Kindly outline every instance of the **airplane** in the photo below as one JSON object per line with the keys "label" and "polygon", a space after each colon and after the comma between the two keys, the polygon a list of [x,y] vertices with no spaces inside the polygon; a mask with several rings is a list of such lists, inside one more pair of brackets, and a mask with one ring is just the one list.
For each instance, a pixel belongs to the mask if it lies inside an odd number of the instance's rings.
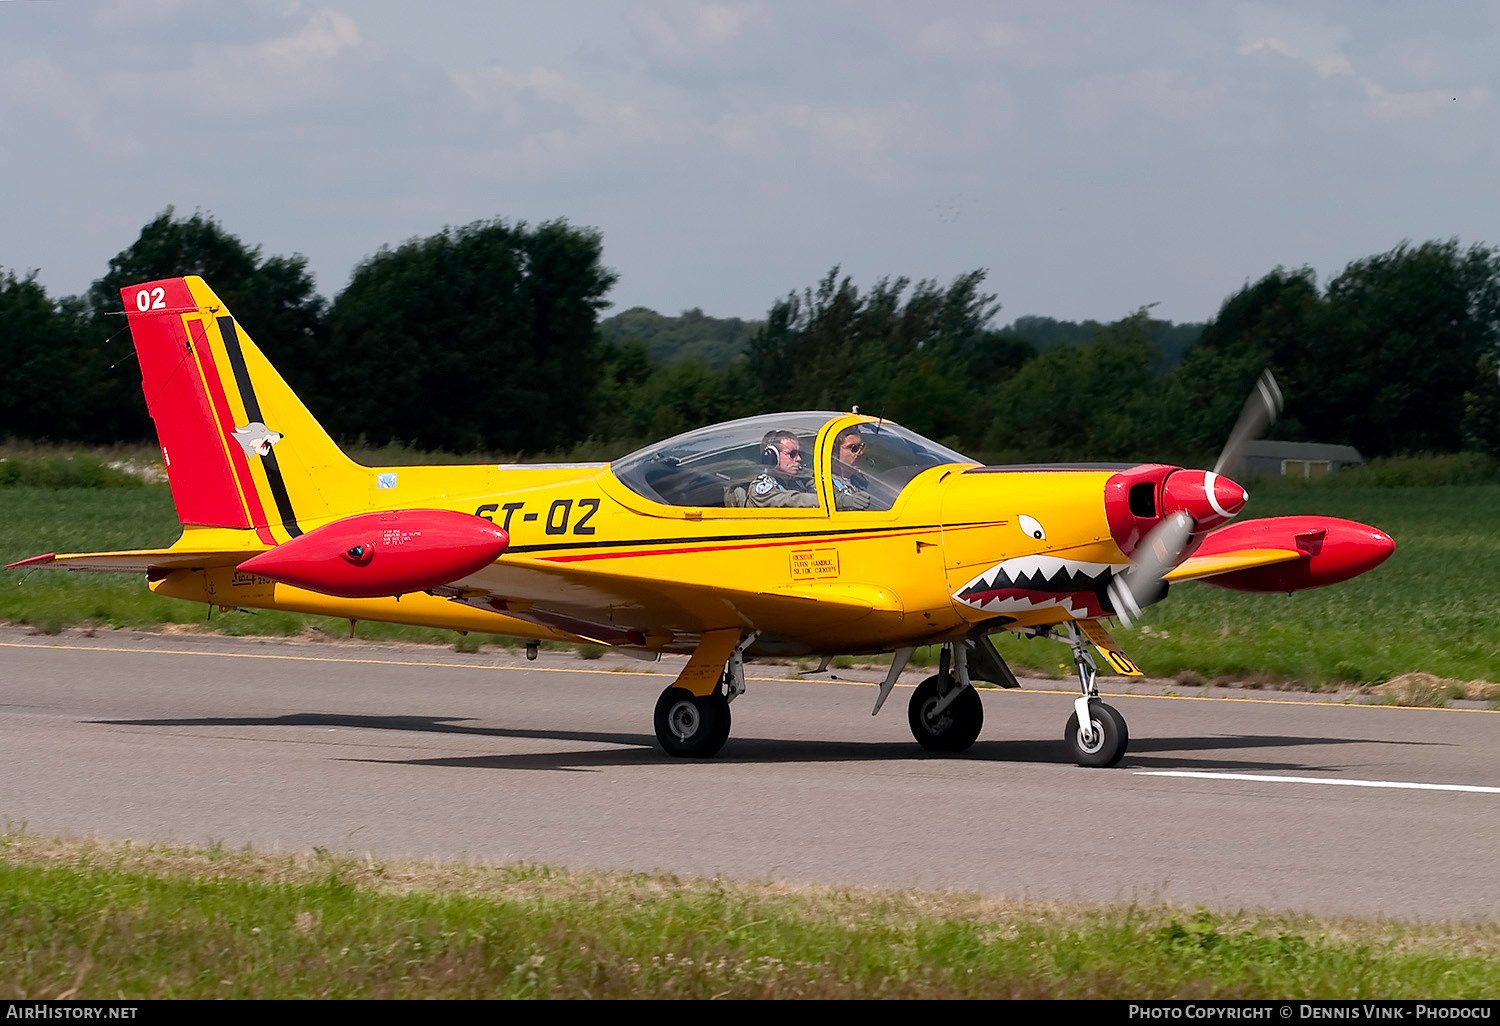
{"label": "airplane", "polygon": [[[1096,650],[1115,673],[1142,675],[1107,630],[1108,619],[1130,625],[1174,583],[1194,581],[1250,592],[1291,592],[1341,582],[1376,567],[1394,551],[1393,539],[1374,527],[1326,516],[1275,517],[1230,524],[1249,496],[1222,472],[1281,409],[1281,395],[1268,371],[1257,383],[1213,472],[1161,464],[987,466],[881,418],[854,413],[807,411],[751,417],[689,431],[606,464],[366,467],[346,456],[302,404],[219,297],[196,275],[130,285],[121,292],[182,533],[167,549],[39,555],[10,567],[139,572],[154,593],[230,609],[274,609],[504,635],[524,640],[531,659],[540,641],[598,644],[650,660],[671,652],[691,656],[654,706],[655,737],[671,757],[711,758],[730,737],[730,704],[746,692],[744,661],[757,656],[815,656],[892,654],[871,714],[879,712],[918,646],[940,646],[939,669],[916,687],[907,706],[910,729],[921,749],[955,754],[971,747],[983,727],[984,707],[974,685],[1020,686],[990,638],[1001,630],[1069,645],[1080,692],[1063,733],[1069,754],[1082,767],[1115,766],[1129,748],[1127,722],[1098,696]],[[786,474],[793,450],[810,473]]]}

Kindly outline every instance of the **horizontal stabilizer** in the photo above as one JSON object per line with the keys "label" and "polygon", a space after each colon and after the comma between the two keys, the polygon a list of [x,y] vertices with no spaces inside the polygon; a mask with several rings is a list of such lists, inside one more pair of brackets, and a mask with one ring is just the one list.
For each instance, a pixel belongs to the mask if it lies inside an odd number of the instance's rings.
{"label": "horizontal stabilizer", "polygon": [[150,549],[107,552],[39,555],[7,565],[4,569],[43,568],[81,571],[146,573],[155,570],[189,569],[234,566],[263,550],[257,548],[230,550]]}

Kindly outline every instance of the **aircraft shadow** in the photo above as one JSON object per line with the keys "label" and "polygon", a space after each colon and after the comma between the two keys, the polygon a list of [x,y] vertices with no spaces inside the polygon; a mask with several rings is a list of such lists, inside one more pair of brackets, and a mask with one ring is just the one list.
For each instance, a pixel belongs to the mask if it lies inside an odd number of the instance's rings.
{"label": "aircraft shadow", "polygon": [[[377,716],[319,713],[298,713],[271,717],[202,717],[88,721],[96,724],[129,726],[272,727],[313,727],[405,731],[428,734],[564,741],[625,746],[611,749],[411,759],[344,759],[339,761],[454,768],[569,771],[596,771],[615,767],[677,762],[661,754],[652,733],[552,729],[541,730],[468,725],[463,717]],[[966,752],[953,755],[923,752],[914,742],[869,742],[733,737],[711,762],[718,764],[812,763],[906,761],[912,759],[1031,764],[1073,764],[1061,739],[981,740]],[[1121,767],[1160,769],[1337,771],[1346,767],[1290,759],[1210,757],[1214,753],[1355,744],[1428,745],[1436,742],[1276,735],[1218,735],[1214,736],[1133,739]]]}

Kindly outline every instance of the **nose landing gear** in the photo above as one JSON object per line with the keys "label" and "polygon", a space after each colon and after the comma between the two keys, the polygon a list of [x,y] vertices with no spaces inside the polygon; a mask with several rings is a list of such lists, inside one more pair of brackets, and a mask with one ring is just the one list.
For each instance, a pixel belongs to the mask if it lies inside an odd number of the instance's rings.
{"label": "nose landing gear", "polygon": [[1082,694],[1074,703],[1075,708],[1065,727],[1064,740],[1070,754],[1079,766],[1103,768],[1117,765],[1127,751],[1129,738],[1125,720],[1117,710],[1099,700],[1096,684],[1097,669],[1083,633],[1070,621],[1065,628],[1079,678]]}

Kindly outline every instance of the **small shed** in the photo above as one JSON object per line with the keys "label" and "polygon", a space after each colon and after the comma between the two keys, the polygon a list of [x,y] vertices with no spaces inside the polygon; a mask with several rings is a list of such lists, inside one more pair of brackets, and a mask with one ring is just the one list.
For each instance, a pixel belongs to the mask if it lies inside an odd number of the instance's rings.
{"label": "small shed", "polygon": [[1349,466],[1360,465],[1365,461],[1353,446],[1310,442],[1294,442],[1259,440],[1246,444],[1237,466],[1227,470],[1231,478],[1248,480],[1257,477],[1280,476],[1313,479]]}

